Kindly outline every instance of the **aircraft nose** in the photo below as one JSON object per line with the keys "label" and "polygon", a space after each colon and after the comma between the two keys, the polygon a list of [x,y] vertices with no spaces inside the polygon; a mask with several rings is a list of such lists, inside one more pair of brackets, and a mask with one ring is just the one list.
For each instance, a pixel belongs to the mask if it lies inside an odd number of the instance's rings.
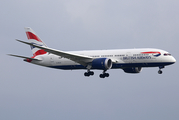
{"label": "aircraft nose", "polygon": [[171,62],[172,61],[174,64],[176,61],[176,59],[172,56]]}

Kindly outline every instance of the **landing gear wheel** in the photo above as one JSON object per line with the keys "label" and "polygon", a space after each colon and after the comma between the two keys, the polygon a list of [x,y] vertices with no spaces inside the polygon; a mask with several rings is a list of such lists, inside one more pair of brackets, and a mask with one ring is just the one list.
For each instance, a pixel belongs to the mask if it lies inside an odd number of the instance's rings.
{"label": "landing gear wheel", "polygon": [[105,77],[109,77],[109,73],[105,73],[104,75]]}
{"label": "landing gear wheel", "polygon": [[158,74],[162,74],[162,70],[160,70],[159,69]]}
{"label": "landing gear wheel", "polygon": [[101,78],[105,78],[104,74],[100,74],[99,77]]}
{"label": "landing gear wheel", "polygon": [[94,75],[94,73],[95,72],[91,71],[87,73],[90,75]]}
{"label": "landing gear wheel", "polygon": [[85,71],[84,76],[89,77],[90,75],[87,71],[86,73]]}
{"label": "landing gear wheel", "polygon": [[109,73],[102,73],[104,74],[100,74],[99,77],[102,78],[109,77]]}
{"label": "landing gear wheel", "polygon": [[94,75],[94,72],[92,71],[88,71],[90,72],[86,72],[85,71],[84,76],[89,77],[90,75]]}

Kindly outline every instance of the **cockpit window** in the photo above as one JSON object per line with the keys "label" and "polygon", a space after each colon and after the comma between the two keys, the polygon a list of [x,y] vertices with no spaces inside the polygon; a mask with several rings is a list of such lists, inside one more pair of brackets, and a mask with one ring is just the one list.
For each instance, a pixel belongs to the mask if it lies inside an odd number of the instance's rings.
{"label": "cockpit window", "polygon": [[172,55],[168,53],[164,53],[164,56],[170,56]]}

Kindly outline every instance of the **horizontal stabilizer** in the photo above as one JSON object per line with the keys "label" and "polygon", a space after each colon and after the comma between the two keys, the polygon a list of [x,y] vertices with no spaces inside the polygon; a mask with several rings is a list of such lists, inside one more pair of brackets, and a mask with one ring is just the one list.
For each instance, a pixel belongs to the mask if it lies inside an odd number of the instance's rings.
{"label": "horizontal stabilizer", "polygon": [[31,60],[41,61],[41,60],[33,58],[27,57],[16,55],[11,54],[7,54],[7,55],[16,57],[23,58]]}

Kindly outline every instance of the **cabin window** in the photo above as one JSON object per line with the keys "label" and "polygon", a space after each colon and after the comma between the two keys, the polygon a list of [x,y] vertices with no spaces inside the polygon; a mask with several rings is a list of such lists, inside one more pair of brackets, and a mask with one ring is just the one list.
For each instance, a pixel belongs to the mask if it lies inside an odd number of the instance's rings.
{"label": "cabin window", "polygon": [[164,56],[170,56],[172,55],[168,53],[164,53]]}

